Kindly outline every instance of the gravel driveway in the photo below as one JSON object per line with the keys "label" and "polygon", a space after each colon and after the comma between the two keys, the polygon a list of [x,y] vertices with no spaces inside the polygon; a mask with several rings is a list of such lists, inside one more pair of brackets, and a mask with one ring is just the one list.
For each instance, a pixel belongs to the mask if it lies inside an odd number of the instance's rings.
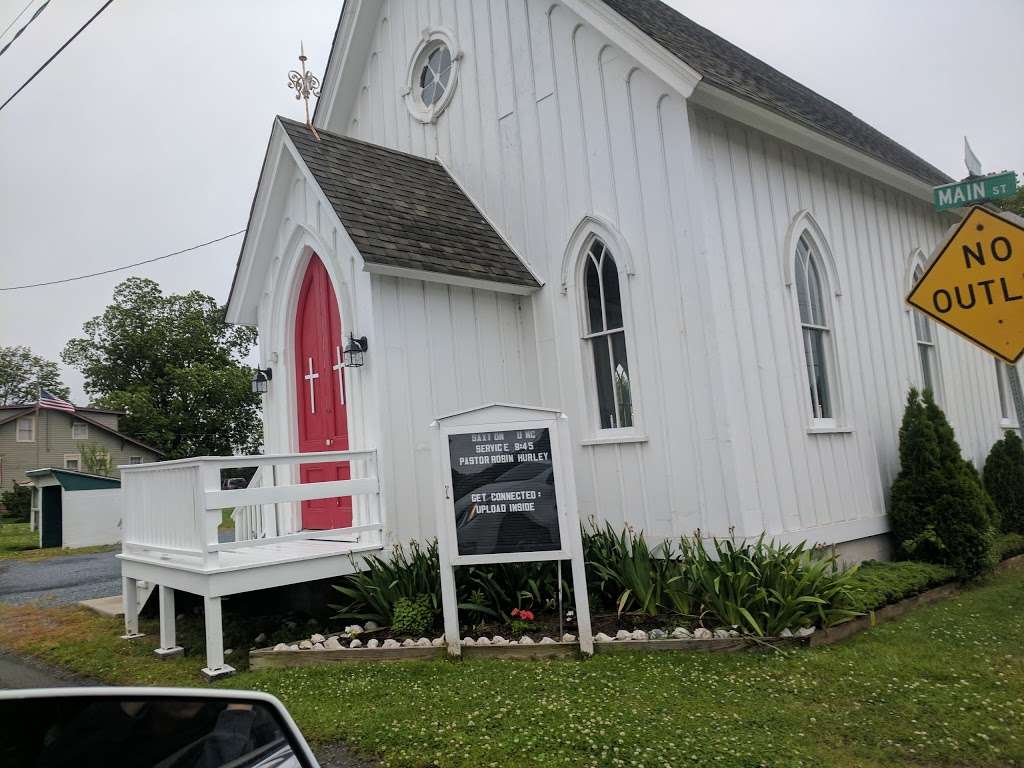
{"label": "gravel driveway", "polygon": [[73,604],[83,600],[121,594],[121,579],[120,564],[115,557],[114,551],[89,554],[60,556],[37,561],[0,560],[0,602],[19,604],[43,599],[56,604]]}

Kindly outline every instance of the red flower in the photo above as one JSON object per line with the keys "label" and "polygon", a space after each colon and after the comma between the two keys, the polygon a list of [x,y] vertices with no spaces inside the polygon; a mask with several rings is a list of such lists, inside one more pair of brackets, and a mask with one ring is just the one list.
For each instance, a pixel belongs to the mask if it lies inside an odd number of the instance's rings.
{"label": "red flower", "polygon": [[534,614],[530,611],[519,611],[519,617],[526,621],[534,621]]}

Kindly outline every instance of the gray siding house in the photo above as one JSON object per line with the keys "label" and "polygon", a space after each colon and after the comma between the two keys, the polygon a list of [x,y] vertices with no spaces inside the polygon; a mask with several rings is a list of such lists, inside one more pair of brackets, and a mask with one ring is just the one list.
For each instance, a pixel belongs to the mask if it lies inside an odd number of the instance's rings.
{"label": "gray siding house", "polygon": [[89,444],[101,446],[111,457],[112,475],[119,476],[118,466],[156,461],[163,457],[162,452],[118,431],[120,412],[86,407],[76,407],[76,413],[40,408],[33,404],[0,406],[0,488],[9,491],[13,484],[24,484],[28,482],[24,472],[40,468],[53,468],[79,471],[84,469],[82,461],[82,445]]}

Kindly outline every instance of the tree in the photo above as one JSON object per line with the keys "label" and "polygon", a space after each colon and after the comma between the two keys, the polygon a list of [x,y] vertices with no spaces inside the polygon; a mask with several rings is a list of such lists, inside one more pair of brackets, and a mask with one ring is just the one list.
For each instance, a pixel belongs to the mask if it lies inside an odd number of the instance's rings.
{"label": "tree", "polygon": [[229,325],[215,299],[198,291],[164,295],[157,283],[148,279],[130,278],[115,287],[112,302],[103,313],[83,324],[83,336],[68,341],[61,359],[82,371],[86,390],[99,406],[126,410],[120,426],[125,433],[163,450],[170,458],[204,455],[226,455],[237,451],[258,452],[261,444],[260,397],[251,392],[251,369],[243,363],[256,341],[256,329]]}
{"label": "tree", "polygon": [[1012,430],[1007,430],[1003,439],[994,444],[986,460],[983,471],[984,484],[999,511],[1001,526],[1004,531],[1009,532],[1024,533],[1024,441]]}
{"label": "tree", "polygon": [[952,427],[928,390],[921,396],[916,389],[911,389],[900,431],[900,472],[892,486],[890,518],[899,553],[903,556],[952,566],[962,578],[976,577],[994,566],[993,533],[989,517],[990,501],[976,476],[962,457]]}
{"label": "tree", "polygon": [[103,446],[94,442],[78,444],[82,468],[84,472],[97,475],[113,476],[111,455]]}
{"label": "tree", "polygon": [[42,386],[58,397],[65,399],[70,397],[70,390],[61,380],[57,364],[33,353],[30,348],[23,346],[0,347],[0,405],[9,405],[35,402],[38,394],[36,386]]}
{"label": "tree", "polygon": [[993,201],[996,206],[1003,210],[1014,213],[1020,216],[1024,216],[1024,187],[1020,187],[1014,196]]}

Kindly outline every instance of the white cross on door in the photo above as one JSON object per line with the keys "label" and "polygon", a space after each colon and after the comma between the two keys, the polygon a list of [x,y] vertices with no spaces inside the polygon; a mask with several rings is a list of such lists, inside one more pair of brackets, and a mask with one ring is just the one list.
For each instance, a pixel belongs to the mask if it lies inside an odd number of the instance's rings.
{"label": "white cross on door", "polygon": [[339,392],[340,404],[345,405],[345,396],[342,372],[344,365],[342,361],[342,353],[340,349],[340,346],[336,345],[336,362],[331,369],[337,372]]}
{"label": "white cross on door", "polygon": [[310,405],[312,414],[316,414],[315,399],[315,394],[314,381],[319,378],[319,374],[313,372],[313,362],[311,356],[308,359],[308,373],[303,377],[309,382],[310,394]]}

